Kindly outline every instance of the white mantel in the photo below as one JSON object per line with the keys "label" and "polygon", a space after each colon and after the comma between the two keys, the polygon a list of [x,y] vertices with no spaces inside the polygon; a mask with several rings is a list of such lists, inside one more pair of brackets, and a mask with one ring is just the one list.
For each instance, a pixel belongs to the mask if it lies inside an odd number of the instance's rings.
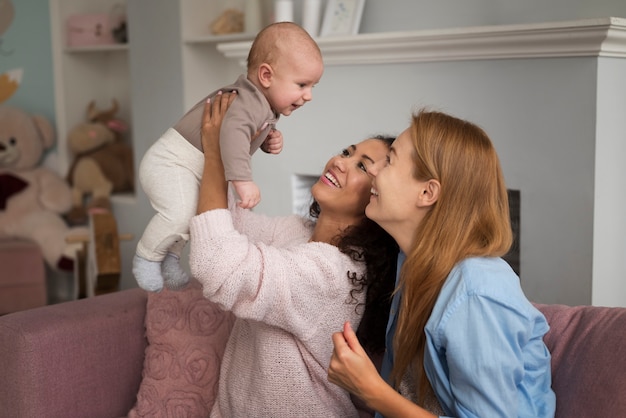
{"label": "white mantel", "polygon": [[[323,53],[325,65],[338,65],[421,62],[548,57],[575,57],[588,56],[626,58],[626,18],[607,17],[590,19],[532,24],[503,25],[415,31],[359,34],[355,35],[317,38],[317,41]],[[218,42],[217,49],[226,57],[236,59],[243,63],[250,47],[251,41]],[[186,39],[186,43],[196,43],[207,42],[207,38]],[[211,42],[216,42],[215,37],[211,37]]]}

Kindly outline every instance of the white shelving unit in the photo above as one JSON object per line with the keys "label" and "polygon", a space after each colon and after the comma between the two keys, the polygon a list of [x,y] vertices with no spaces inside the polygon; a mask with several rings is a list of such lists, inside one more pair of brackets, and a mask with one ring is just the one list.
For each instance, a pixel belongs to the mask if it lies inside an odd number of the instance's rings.
{"label": "white shelving unit", "polygon": [[131,124],[130,105],[130,94],[129,49],[127,44],[120,44],[68,47],[67,40],[66,24],[68,17],[78,14],[87,14],[112,13],[116,11],[115,7],[126,3],[119,0],[49,0],[51,23],[55,94],[55,121],[57,136],[58,168],[61,175],[66,175],[72,158],[67,147],[66,140],[68,132],[76,125],[86,120],[86,110],[89,102],[95,100],[98,108],[105,109],[111,107],[113,99],[117,99],[119,106],[118,117]]}
{"label": "white shelving unit", "polygon": [[234,33],[236,34],[212,35],[200,35],[190,36],[184,39],[184,43],[189,45],[196,44],[217,44],[225,42],[232,42],[245,41],[252,40],[256,34],[246,33]]}

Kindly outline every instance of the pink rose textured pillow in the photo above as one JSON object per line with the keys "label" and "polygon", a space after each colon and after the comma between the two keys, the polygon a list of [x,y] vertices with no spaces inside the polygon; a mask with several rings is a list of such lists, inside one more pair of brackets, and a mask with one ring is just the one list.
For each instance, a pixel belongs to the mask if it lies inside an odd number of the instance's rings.
{"label": "pink rose textured pillow", "polygon": [[207,417],[215,400],[219,375],[220,363],[233,321],[233,315],[223,311],[214,304],[203,297],[200,284],[193,280],[183,291],[170,291],[165,289],[159,293],[150,293],[148,297],[146,317],[146,335],[148,342],[145,354],[143,377],[137,397],[137,403],[128,416],[132,418],[141,417],[159,418],[172,417]]}

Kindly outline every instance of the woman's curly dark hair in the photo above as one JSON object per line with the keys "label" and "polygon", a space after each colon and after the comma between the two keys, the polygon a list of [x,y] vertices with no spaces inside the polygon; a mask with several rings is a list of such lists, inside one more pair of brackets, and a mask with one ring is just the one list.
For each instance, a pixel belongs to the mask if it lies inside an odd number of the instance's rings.
{"label": "woman's curly dark hair", "polygon": [[[353,260],[365,262],[366,268],[365,275],[358,276],[353,272],[347,272],[348,277],[355,286],[352,292],[361,292],[366,289],[366,298],[363,316],[356,333],[362,346],[371,354],[381,354],[385,348],[385,336],[391,302],[391,298],[395,285],[397,259],[399,247],[393,238],[375,222],[365,217],[361,222],[346,229],[343,235],[339,237],[337,246],[341,252],[350,256]],[[314,219],[318,218],[321,210],[317,201],[313,200],[309,210],[309,215]],[[371,138],[379,139],[389,146],[396,138],[387,136],[378,135]],[[360,309],[359,305],[354,309]]]}

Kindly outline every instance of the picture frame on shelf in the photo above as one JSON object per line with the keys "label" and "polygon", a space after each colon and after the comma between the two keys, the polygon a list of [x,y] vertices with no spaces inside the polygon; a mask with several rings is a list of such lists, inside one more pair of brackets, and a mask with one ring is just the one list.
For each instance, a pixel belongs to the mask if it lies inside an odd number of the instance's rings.
{"label": "picture frame on shelf", "polygon": [[320,33],[320,37],[344,35],[354,35],[358,33],[364,7],[365,0],[328,0]]}

